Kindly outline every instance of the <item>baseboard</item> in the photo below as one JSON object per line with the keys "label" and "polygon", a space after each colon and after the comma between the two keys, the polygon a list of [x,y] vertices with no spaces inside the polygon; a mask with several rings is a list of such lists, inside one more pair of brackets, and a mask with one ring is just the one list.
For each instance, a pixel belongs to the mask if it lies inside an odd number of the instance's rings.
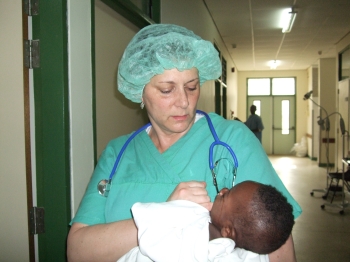
{"label": "baseboard", "polygon": [[336,166],[335,165],[334,163],[328,163],[330,164],[324,163],[319,163],[318,166],[321,167],[327,167],[327,166],[332,168]]}
{"label": "baseboard", "polygon": [[312,157],[308,155],[307,156],[308,158],[313,161],[317,161],[317,157]]}

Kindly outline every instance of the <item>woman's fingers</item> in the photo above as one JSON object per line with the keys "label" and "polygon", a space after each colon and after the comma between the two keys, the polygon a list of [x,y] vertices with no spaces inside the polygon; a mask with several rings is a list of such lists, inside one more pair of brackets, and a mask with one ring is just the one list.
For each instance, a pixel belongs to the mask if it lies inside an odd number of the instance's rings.
{"label": "woman's fingers", "polygon": [[211,211],[213,204],[213,203],[209,201],[210,202],[203,203],[199,205],[201,205],[209,211]]}
{"label": "woman's fingers", "polygon": [[179,184],[177,186],[169,197],[167,201],[178,200],[186,200],[194,202],[201,205],[207,209],[211,211],[212,203],[210,202],[210,198],[206,189],[206,184],[205,182],[197,181],[190,181],[188,182],[182,182]]}

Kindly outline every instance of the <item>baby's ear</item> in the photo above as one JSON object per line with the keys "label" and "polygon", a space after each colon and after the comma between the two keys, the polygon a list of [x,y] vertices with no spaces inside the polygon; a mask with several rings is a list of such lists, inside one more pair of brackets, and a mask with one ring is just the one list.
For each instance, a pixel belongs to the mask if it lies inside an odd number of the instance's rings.
{"label": "baby's ear", "polygon": [[230,227],[229,226],[225,226],[221,228],[221,233],[222,237],[234,239],[235,235],[235,231]]}

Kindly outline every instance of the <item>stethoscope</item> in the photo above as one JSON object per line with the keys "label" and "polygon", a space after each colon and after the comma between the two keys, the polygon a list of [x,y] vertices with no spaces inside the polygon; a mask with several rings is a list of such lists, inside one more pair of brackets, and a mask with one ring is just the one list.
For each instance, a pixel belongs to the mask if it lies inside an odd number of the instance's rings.
{"label": "stethoscope", "polygon": [[[237,172],[238,164],[237,158],[231,147],[226,143],[221,141],[218,137],[211,120],[208,114],[200,110],[197,110],[196,113],[204,115],[206,119],[212,135],[215,141],[210,145],[209,152],[209,165],[212,175],[213,179],[213,183],[216,189],[217,193],[219,193],[219,190],[216,177],[216,174],[214,170],[218,162],[217,160],[214,164],[213,158],[214,146],[219,145],[224,146],[230,153],[234,161],[233,174],[233,181],[232,185],[233,187]],[[148,128],[152,123],[148,123],[133,133],[126,141],[118,154],[108,180],[104,179],[99,182],[97,186],[99,194],[103,196],[108,197],[109,191],[110,191],[111,183],[122,156],[126,148],[133,138],[141,132]]]}

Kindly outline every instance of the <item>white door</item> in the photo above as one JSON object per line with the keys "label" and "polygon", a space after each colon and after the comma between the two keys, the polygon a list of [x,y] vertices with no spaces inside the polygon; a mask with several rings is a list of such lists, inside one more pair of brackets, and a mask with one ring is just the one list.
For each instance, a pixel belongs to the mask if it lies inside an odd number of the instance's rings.
{"label": "white door", "polygon": [[253,103],[257,105],[257,115],[258,115],[262,118],[263,126],[264,124],[264,129],[262,132],[262,145],[265,150],[266,154],[272,154],[272,120],[272,97],[270,96],[249,96],[248,98],[247,113],[247,119],[250,114],[250,107]]}
{"label": "white door", "polygon": [[250,107],[253,103],[257,105],[257,113],[262,119],[264,127],[265,127],[262,133],[262,144],[267,154],[288,155],[295,143],[295,96],[248,96],[247,113],[247,118],[250,114]]}

